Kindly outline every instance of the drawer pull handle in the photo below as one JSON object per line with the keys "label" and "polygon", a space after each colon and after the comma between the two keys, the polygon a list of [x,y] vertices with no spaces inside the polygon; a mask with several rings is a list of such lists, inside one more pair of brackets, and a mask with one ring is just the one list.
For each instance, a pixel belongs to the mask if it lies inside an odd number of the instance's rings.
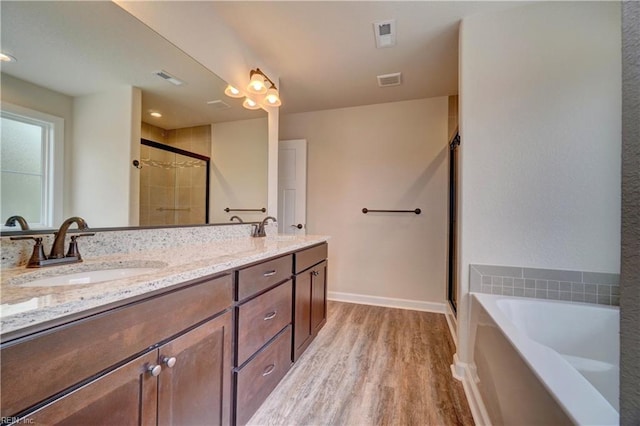
{"label": "drawer pull handle", "polygon": [[274,311],[269,313],[264,317],[264,321],[265,321],[271,320],[276,317],[277,313],[277,311]]}
{"label": "drawer pull handle", "polygon": [[274,370],[275,368],[275,364],[269,364],[264,370],[262,374],[263,376],[267,376],[271,374]]}
{"label": "drawer pull handle", "polygon": [[157,377],[161,373],[162,369],[161,365],[151,365],[149,367],[148,365],[147,371],[152,375],[150,376]]}
{"label": "drawer pull handle", "polygon": [[269,271],[263,274],[264,277],[270,277],[276,274],[277,271],[275,270],[271,270],[273,271]]}
{"label": "drawer pull handle", "polygon": [[164,357],[163,359],[163,363],[167,365],[167,367],[171,368],[175,365],[176,361],[177,361],[175,357]]}

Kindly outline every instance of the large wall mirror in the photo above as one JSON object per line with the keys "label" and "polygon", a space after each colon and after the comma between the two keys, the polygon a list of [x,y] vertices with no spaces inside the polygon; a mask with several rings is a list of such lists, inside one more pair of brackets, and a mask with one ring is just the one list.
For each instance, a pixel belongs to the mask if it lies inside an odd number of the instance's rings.
{"label": "large wall mirror", "polygon": [[[252,111],[242,108],[242,100],[226,97],[224,81],[112,2],[1,2],[1,51],[16,59],[1,64],[2,156],[2,221],[13,215],[23,215],[34,228],[56,228],[66,216],[83,216],[92,228],[209,223],[229,223],[235,209],[257,210],[238,214],[246,221],[260,220],[266,215],[260,209],[267,207],[268,143],[268,114],[262,110]],[[4,227],[3,231],[18,230]],[[143,139],[153,143],[142,144]]]}

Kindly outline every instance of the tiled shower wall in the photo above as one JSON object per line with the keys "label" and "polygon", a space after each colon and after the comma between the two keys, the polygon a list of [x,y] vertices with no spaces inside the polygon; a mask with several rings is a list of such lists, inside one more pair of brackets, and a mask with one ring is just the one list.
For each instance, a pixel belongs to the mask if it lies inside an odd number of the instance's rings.
{"label": "tiled shower wall", "polygon": [[620,297],[619,284],[619,274],[579,271],[557,270],[486,265],[471,265],[470,267],[470,285],[471,291],[476,292],[545,299],[592,303],[619,306]]}
{"label": "tiled shower wall", "polygon": [[[141,173],[140,226],[155,225],[169,225],[178,224],[183,225],[204,223],[206,212],[206,169],[202,167],[190,167],[167,170],[160,168],[143,167]],[[143,138],[209,157],[211,156],[211,126],[207,125],[187,128],[168,130],[143,122],[141,128],[141,133]],[[152,159],[161,162],[171,162],[175,160],[173,153],[165,152],[141,146],[141,158],[150,158],[150,153],[158,157]],[[160,210],[173,207],[180,210]],[[187,157],[181,157],[180,161],[184,161]]]}

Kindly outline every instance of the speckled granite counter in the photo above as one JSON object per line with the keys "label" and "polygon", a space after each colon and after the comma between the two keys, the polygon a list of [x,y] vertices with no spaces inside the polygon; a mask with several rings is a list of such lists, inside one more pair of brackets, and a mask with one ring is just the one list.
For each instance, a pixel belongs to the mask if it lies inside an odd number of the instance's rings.
{"label": "speckled granite counter", "polygon": [[[109,306],[184,282],[233,269],[255,262],[314,245],[329,240],[326,236],[271,236],[264,238],[245,237],[184,246],[157,248],[141,252],[88,257],[82,263],[38,269],[27,269],[23,267],[2,269],[0,303],[0,328],[2,337],[41,324],[105,306]],[[108,269],[143,266],[159,268],[153,272],[133,277],[92,284],[64,285],[53,287],[21,287],[21,283],[45,277],[97,269]]]}

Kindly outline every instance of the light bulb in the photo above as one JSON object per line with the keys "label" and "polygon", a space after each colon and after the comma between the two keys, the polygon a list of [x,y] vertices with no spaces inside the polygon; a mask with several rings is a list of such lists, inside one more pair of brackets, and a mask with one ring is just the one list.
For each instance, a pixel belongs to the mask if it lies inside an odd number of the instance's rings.
{"label": "light bulb", "polygon": [[267,89],[265,82],[264,76],[258,72],[254,72],[251,77],[251,80],[248,86],[247,90],[252,93],[258,94],[262,94],[266,93]]}
{"label": "light bulb", "polygon": [[277,89],[273,86],[270,87],[265,97],[265,100],[268,105],[276,107],[281,105],[281,102]]}
{"label": "light bulb", "polygon": [[260,107],[256,102],[249,98],[245,98],[244,102],[243,103],[243,107],[250,110],[256,110],[260,108]]}
{"label": "light bulb", "polygon": [[16,58],[10,55],[4,53],[0,53],[0,61],[3,62],[16,62]]}
{"label": "light bulb", "polygon": [[236,88],[234,86],[228,85],[225,90],[224,93],[228,96],[234,98],[238,98],[243,96],[241,92]]}

